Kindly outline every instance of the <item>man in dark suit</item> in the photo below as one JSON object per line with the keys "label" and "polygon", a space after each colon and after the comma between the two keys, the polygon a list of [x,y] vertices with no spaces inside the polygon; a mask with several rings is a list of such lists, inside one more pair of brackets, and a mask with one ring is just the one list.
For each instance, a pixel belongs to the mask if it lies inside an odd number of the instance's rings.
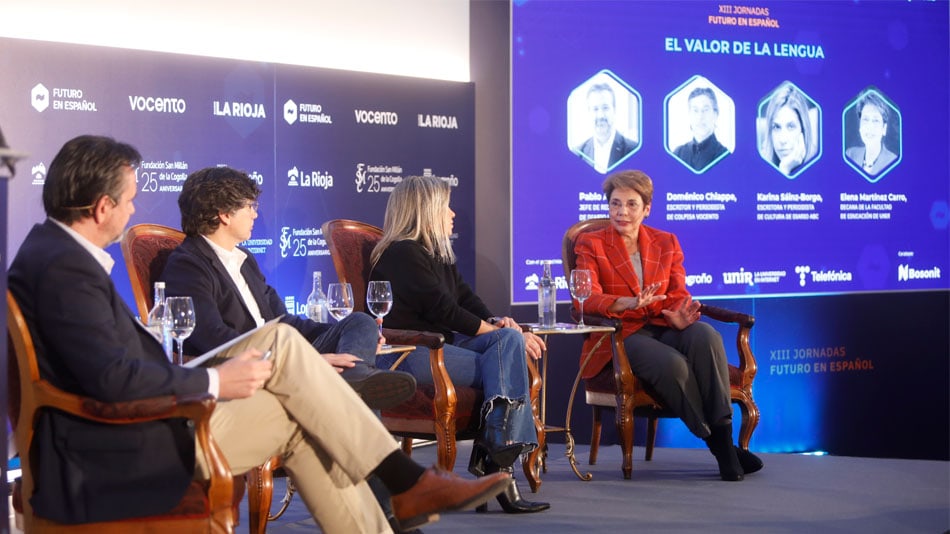
{"label": "man in dark suit", "polygon": [[[114,261],[104,248],[119,238],[135,209],[136,172],[141,156],[133,147],[104,137],[81,136],[67,142],[52,161],[43,189],[43,204],[49,219],[31,229],[9,269],[9,287],[22,309],[36,347],[41,376],[61,389],[108,402],[207,392],[220,399],[211,418],[212,433],[235,474],[243,472],[280,453],[307,506],[325,532],[386,531],[389,527],[364,480],[376,474],[392,493],[397,518],[412,524],[427,521],[438,511],[476,505],[505,489],[510,478],[468,481],[434,468],[426,470],[401,453],[384,427],[353,391],[298,332],[285,324],[268,325],[220,354],[226,361],[214,368],[183,368],[169,363],[159,342],[136,320],[109,278]],[[31,451],[35,467],[35,492],[28,497],[37,516],[65,523],[84,523],[164,513],[177,503],[192,478],[201,476],[205,466],[196,465],[194,431],[182,420],[164,420],[133,425],[107,426],[47,410],[38,417]],[[270,359],[260,359],[264,350],[272,353]]]}
{"label": "man in dark suit", "polygon": [[332,325],[286,313],[284,302],[275,289],[268,284],[253,255],[238,244],[250,238],[257,212],[260,190],[256,182],[242,172],[226,167],[210,167],[192,173],[185,181],[178,201],[185,240],[170,255],[160,279],[166,282],[166,296],[191,296],[195,304],[196,327],[185,343],[185,354],[202,354],[276,317],[300,332],[364,399],[371,408],[382,409],[396,405],[412,396],[416,387],[415,379],[408,373],[375,369],[375,363],[379,333],[376,321],[365,313],[355,313]]}
{"label": "man in dark suit", "polygon": [[575,150],[581,156],[600,173],[604,174],[637,147],[638,143],[626,137],[616,129],[614,124],[616,105],[616,99],[613,88],[608,83],[595,83],[588,90],[587,99],[588,109],[593,121],[593,136],[587,140]]}

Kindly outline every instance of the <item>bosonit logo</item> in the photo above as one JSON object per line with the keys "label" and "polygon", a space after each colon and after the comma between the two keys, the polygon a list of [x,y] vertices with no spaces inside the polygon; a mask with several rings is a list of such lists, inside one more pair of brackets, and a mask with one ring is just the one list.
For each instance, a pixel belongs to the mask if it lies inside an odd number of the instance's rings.
{"label": "bosonit logo", "polygon": [[942,274],[940,267],[936,266],[928,269],[916,269],[906,264],[900,264],[898,267],[898,281],[923,280],[934,280],[941,279]]}

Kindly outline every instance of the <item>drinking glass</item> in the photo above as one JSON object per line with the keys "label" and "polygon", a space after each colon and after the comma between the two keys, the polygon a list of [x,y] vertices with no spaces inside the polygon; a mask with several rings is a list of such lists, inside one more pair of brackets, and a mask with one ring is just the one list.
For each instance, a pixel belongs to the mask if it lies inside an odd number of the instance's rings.
{"label": "drinking glass", "polygon": [[569,284],[569,288],[572,295],[580,304],[580,318],[577,326],[585,326],[583,316],[583,305],[585,300],[591,296],[592,287],[591,272],[585,269],[576,269],[571,272]]}
{"label": "drinking glass", "polygon": [[[366,296],[367,307],[370,312],[380,320],[392,310],[393,298],[390,281],[370,281],[368,285]],[[380,335],[382,335],[382,325],[380,321],[379,327]]]}
{"label": "drinking glass", "polygon": [[354,305],[354,301],[351,283],[332,283],[328,285],[327,296],[327,306],[329,314],[338,321],[342,320],[352,312]]}
{"label": "drinking glass", "polygon": [[166,306],[163,320],[165,330],[177,343],[178,349],[177,353],[173,353],[173,363],[180,365],[183,363],[183,343],[185,339],[191,335],[195,327],[195,312],[192,298],[189,296],[166,297]]}

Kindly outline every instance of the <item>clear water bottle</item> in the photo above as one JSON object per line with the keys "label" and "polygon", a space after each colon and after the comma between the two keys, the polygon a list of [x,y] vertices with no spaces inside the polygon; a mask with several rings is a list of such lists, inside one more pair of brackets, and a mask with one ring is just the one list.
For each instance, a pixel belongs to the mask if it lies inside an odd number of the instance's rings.
{"label": "clear water bottle", "polygon": [[538,321],[541,326],[548,327],[554,326],[556,322],[556,288],[552,273],[550,260],[542,261],[543,273],[538,285],[538,309],[539,319]]}
{"label": "clear water bottle", "polygon": [[314,321],[324,323],[328,323],[328,316],[327,299],[322,287],[322,275],[320,271],[313,271],[313,282],[312,291],[307,299],[307,317]]}
{"label": "clear water bottle", "polygon": [[167,357],[171,360],[172,348],[173,341],[171,336],[167,333],[164,322],[165,308],[165,283],[161,281],[157,281],[154,285],[154,289],[153,306],[149,312],[147,319],[146,325],[161,341]]}

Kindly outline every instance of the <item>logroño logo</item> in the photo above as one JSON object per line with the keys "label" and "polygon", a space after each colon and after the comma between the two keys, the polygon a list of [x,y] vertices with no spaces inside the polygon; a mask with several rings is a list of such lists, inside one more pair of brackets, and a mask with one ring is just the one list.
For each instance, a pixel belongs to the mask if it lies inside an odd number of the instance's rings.
{"label": "logro\u00f1o logo", "polygon": [[40,162],[32,167],[31,171],[33,176],[32,185],[44,185],[47,173],[47,169],[44,163]]}

